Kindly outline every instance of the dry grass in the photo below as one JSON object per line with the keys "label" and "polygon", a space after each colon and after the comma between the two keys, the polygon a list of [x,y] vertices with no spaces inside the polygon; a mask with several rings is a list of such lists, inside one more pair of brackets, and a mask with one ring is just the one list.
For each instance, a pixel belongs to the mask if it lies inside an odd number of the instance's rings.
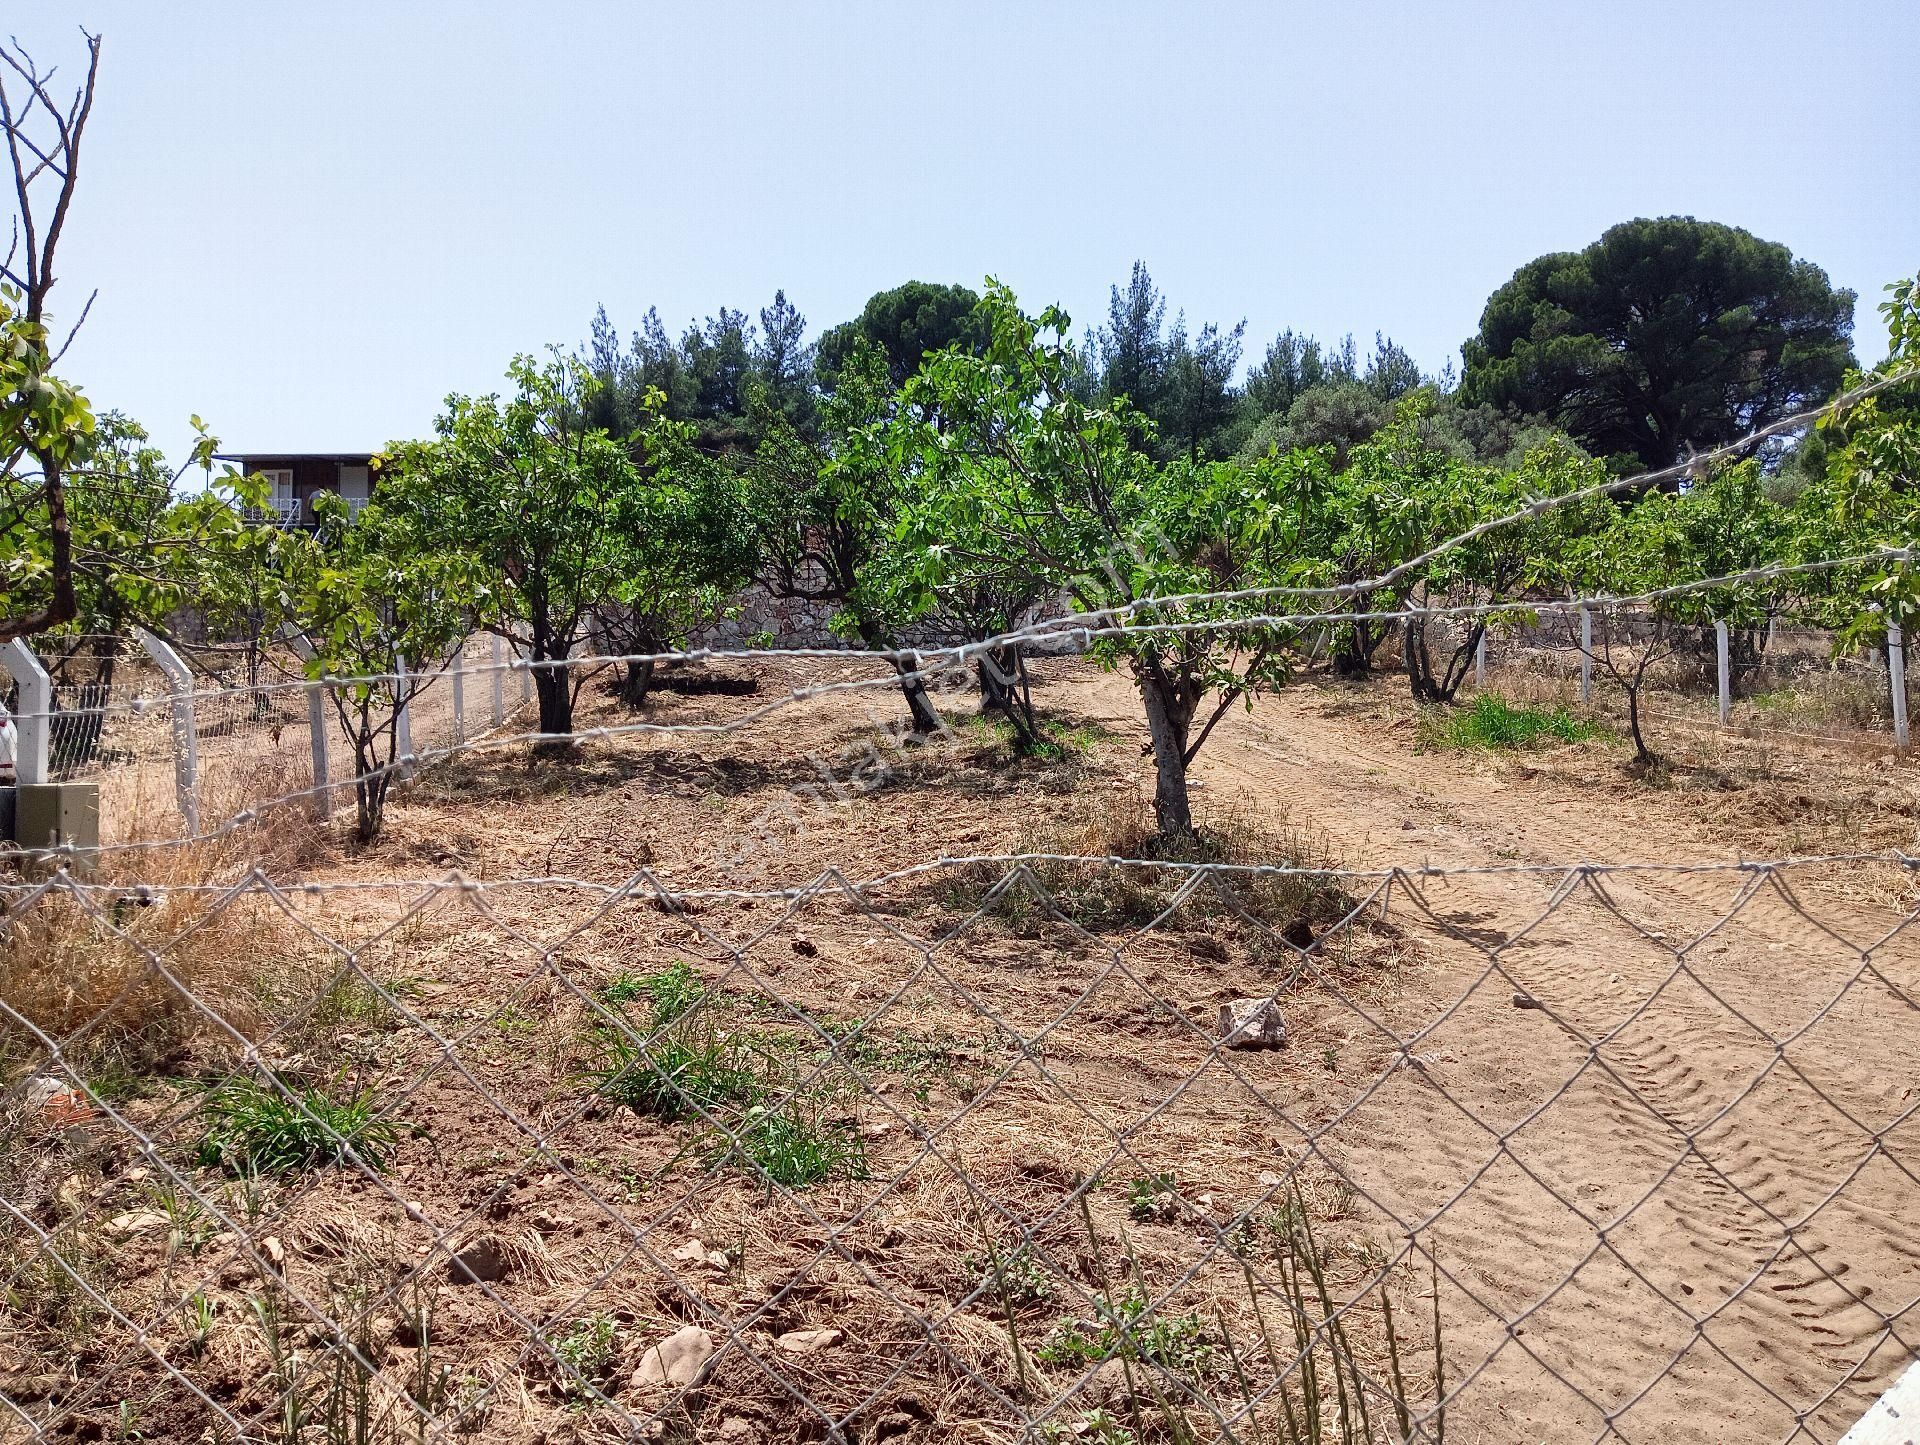
{"label": "dry grass", "polygon": [[1053,918],[1097,934],[1150,927],[1172,910],[1189,923],[1229,919],[1251,924],[1256,940],[1272,936],[1299,947],[1352,912],[1353,902],[1335,876],[1339,867],[1329,839],[1308,829],[1260,819],[1237,808],[1199,817],[1194,834],[1170,841],[1159,838],[1148,801],[1134,792],[1102,791],[1060,820],[1039,820],[1029,825],[1007,851],[1034,857],[1012,881],[1002,881],[1006,870],[998,864],[978,864],[946,884],[945,905],[961,913],[984,907],[1012,927],[1029,932]]}

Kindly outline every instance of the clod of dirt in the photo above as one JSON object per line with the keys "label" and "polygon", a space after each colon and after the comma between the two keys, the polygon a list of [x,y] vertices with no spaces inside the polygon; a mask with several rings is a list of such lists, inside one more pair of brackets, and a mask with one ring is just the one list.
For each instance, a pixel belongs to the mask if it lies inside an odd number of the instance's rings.
{"label": "clod of dirt", "polygon": [[834,1328],[821,1328],[790,1331],[777,1337],[775,1343],[783,1351],[794,1354],[815,1354],[831,1349],[839,1345],[845,1338],[844,1332]]}
{"label": "clod of dirt", "polygon": [[908,1395],[896,1400],[894,1408],[878,1417],[866,1438],[870,1441],[877,1442],[910,1434],[919,1423],[931,1420],[931,1413],[919,1398]]}
{"label": "clod of dirt", "polygon": [[715,1349],[711,1335],[700,1326],[688,1325],[650,1347],[642,1356],[631,1380],[636,1388],[663,1386],[692,1387],[701,1383],[707,1374]]}
{"label": "clod of dirt", "polygon": [[1243,998],[1220,1004],[1217,1029],[1223,1047],[1243,1049],[1263,1049],[1284,1047],[1288,1041],[1287,1025],[1275,1001],[1271,998],[1261,999]]}
{"label": "clod of dirt", "polygon": [[810,940],[804,937],[797,937],[792,940],[791,945],[793,952],[799,956],[811,958],[817,955],[819,947]]}
{"label": "clod of dirt", "polygon": [[1538,1001],[1524,992],[1517,992],[1512,995],[1511,1003],[1515,1009],[1530,1010],[1538,1010],[1541,1006]]}
{"label": "clod of dirt", "polygon": [[1116,1409],[1128,1406],[1137,1398],[1151,1400],[1152,1388],[1148,1383],[1148,1367],[1141,1363],[1112,1359],[1104,1362],[1089,1375],[1081,1388],[1080,1397],[1084,1404],[1095,1409]]}
{"label": "clod of dirt", "polygon": [[1290,945],[1303,950],[1311,947],[1314,941],[1314,935],[1311,923],[1305,916],[1298,916],[1288,922],[1281,931],[1281,938]]}
{"label": "clod of dirt", "polygon": [[116,1216],[109,1223],[109,1230],[118,1235],[136,1235],[167,1226],[169,1221],[166,1215],[153,1211],[137,1211]]}
{"label": "clod of dirt", "polygon": [[499,1242],[491,1239],[481,1239],[467,1245],[455,1253],[450,1261],[449,1274],[455,1285],[502,1281],[513,1271],[513,1260]]}

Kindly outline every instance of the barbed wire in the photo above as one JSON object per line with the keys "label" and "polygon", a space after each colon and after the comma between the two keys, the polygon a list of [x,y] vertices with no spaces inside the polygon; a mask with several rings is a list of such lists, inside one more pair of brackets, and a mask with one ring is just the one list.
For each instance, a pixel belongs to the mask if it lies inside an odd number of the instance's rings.
{"label": "barbed wire", "polygon": [[[224,840],[272,811],[408,778],[418,771],[466,755],[530,747],[607,743],[624,737],[662,735],[723,736],[753,729],[790,707],[828,697],[894,689],[906,681],[937,683],[961,670],[961,659],[990,656],[999,640],[939,651],[898,654],[918,661],[912,669],[803,684],[716,720],[627,719],[559,732],[497,724],[456,727],[449,741],[439,745],[394,746],[391,758],[362,772],[330,777],[254,799],[210,827],[187,829],[175,836],[30,849],[2,848],[0,856],[39,859],[153,851]],[[1886,559],[1910,557],[1912,549],[1886,549],[1836,559],[1767,565],[1633,594],[1558,599],[1486,600],[1396,608],[1370,612],[1278,614],[1077,627],[1070,636],[1080,651],[1114,639],[1227,633],[1239,639],[1262,630],[1295,630],[1363,623],[1524,620],[1536,626],[1545,617],[1603,616],[1680,598]],[[877,655],[814,649],[790,649],[751,653],[702,651],[574,658],[547,664],[516,660],[513,668],[600,669],[616,663],[808,658],[840,662],[871,660]],[[256,698],[263,689],[240,687],[191,693],[192,706],[208,708]],[[415,702],[452,671],[405,674]],[[76,718],[113,713],[110,707],[66,709],[51,715],[70,728]],[[131,711],[138,718],[157,712],[160,701]],[[1055,641],[1070,635],[1054,629],[1044,635]],[[1007,637],[1035,636],[1034,628]]]}
{"label": "barbed wire", "polygon": [[[938,647],[886,649],[778,648],[698,648],[636,653],[596,653],[557,659],[514,658],[503,662],[462,662],[457,669],[466,679],[543,672],[596,672],[612,666],[792,661],[876,662],[904,669],[797,688],[741,716],[714,723],[636,723],[616,725],[619,731],[729,731],[753,724],[783,707],[833,693],[895,688],[904,682],[928,682],[1006,649],[1029,643],[1071,641],[1083,648],[1111,639],[1383,622],[1489,618],[1522,614],[1568,616],[1655,605],[1668,600],[1853,567],[1913,561],[1916,548],[1886,545],[1836,558],[1772,563],[1628,594],[1600,593],[1564,598],[1526,596],[1367,610],[1240,614],[1175,621],[1121,621],[1124,607],[1066,614],[975,641]],[[142,716],[182,699],[198,703],[308,692],[311,688],[407,688],[414,695],[457,670],[436,666],[420,671],[334,675],[141,696],[88,711]],[[1185,595],[1185,604],[1228,604],[1249,599],[1247,591]],[[555,740],[599,735],[584,733],[527,736]],[[15,719],[61,715],[22,710]]]}

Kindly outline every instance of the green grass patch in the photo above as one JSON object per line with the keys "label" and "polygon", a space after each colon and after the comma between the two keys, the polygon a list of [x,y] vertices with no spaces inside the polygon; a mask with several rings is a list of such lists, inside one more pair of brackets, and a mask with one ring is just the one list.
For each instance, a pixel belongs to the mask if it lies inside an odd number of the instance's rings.
{"label": "green grass patch", "polygon": [[840,1052],[847,1061],[906,1070],[931,1066],[946,1055],[940,1044],[925,1045],[924,1054],[892,1041],[870,1041],[858,1022],[822,1025],[834,1047],[822,1048],[818,1035],[747,1027],[728,1005],[740,1004],[750,1016],[754,1003],[710,992],[690,963],[683,961],[653,974],[620,974],[600,991],[601,999],[614,1008],[639,1014],[629,1022],[603,1022],[591,1031],[592,1062],[581,1077],[597,1095],[615,1105],[669,1123],[704,1117],[711,1128],[704,1155],[709,1168],[737,1165],[782,1188],[801,1188],[833,1178],[866,1178],[865,1148],[858,1127],[833,1106],[837,1091],[819,1083],[794,1093],[797,1060],[810,1055],[821,1064]]}
{"label": "green grass patch", "polygon": [[643,1004],[631,1022],[606,1022],[591,1030],[591,1062],[581,1077],[595,1092],[614,1105],[670,1122],[728,1107],[756,1104],[764,1091],[759,1056],[764,1051],[750,1034],[721,1029],[714,1015],[714,1003],[693,965],[683,960],[649,974],[621,973],[599,992],[603,1002],[624,1012]]}
{"label": "green grass patch", "polygon": [[689,961],[681,960],[665,969],[646,974],[621,972],[601,990],[601,999],[610,1005],[623,1008],[637,1001],[645,1000],[652,1025],[657,1028],[669,1024],[691,1012],[706,996],[706,987]]}
{"label": "green grass patch", "polygon": [[617,1106],[670,1122],[737,1104],[752,1104],[764,1090],[750,1041],[722,1033],[710,1019],[680,1018],[649,1038],[637,1038],[611,1025],[597,1032],[599,1052],[584,1079],[603,1098]]}
{"label": "green grass patch", "polygon": [[830,1115],[819,1100],[795,1095],[776,1105],[751,1107],[729,1123],[730,1138],[719,1136],[709,1156],[710,1165],[738,1164],[773,1185],[791,1189],[802,1188],[834,1178],[859,1179],[869,1177],[863,1140],[854,1122]]}
{"label": "green grass patch", "polygon": [[1601,734],[1597,724],[1575,717],[1564,704],[1548,709],[1515,703],[1493,693],[1478,694],[1470,707],[1454,710],[1439,718],[1425,741],[1432,746],[1455,749],[1525,749],[1555,742],[1572,744]]}
{"label": "green grass patch", "polygon": [[350,1157],[370,1169],[384,1169],[400,1133],[396,1124],[379,1116],[372,1089],[338,1099],[319,1087],[282,1079],[276,1086],[247,1078],[234,1078],[210,1095],[204,1107],[209,1123],[198,1150],[201,1165],[246,1175],[282,1175],[349,1161]]}

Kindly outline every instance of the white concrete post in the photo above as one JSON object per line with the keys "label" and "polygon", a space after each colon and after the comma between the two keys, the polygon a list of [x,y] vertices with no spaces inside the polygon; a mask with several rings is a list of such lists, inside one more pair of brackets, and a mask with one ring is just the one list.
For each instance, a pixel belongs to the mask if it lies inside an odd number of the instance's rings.
{"label": "white concrete post", "polygon": [[1592,681],[1592,615],[1589,609],[1581,607],[1580,614],[1581,652],[1580,700],[1583,705],[1591,703]]}
{"label": "white concrete post", "polygon": [[[313,764],[313,809],[316,820],[325,823],[331,818],[331,794],[328,752],[327,684],[321,681],[310,681],[304,685],[308,707],[310,739]],[[304,662],[310,662],[316,654],[304,637],[290,626],[281,633],[289,648]]]}
{"label": "white concrete post", "polygon": [[465,742],[464,699],[464,643],[460,652],[456,652],[451,673],[453,724],[453,741],[457,744]]}
{"label": "white concrete post", "polygon": [[135,628],[137,639],[166,677],[172,690],[172,726],[175,754],[176,796],[186,835],[191,837],[199,835],[200,824],[197,789],[199,771],[191,673],[173,647],[145,629]]}
{"label": "white concrete post", "polygon": [[1474,664],[1474,677],[1476,690],[1484,690],[1486,679],[1487,655],[1487,631],[1483,624],[1476,645]]}
{"label": "white concrete post", "polygon": [[531,699],[532,688],[531,654],[529,650],[524,656],[524,660],[527,665],[520,669],[520,702],[524,705]]}
{"label": "white concrete post", "polygon": [[22,639],[14,638],[0,649],[0,665],[18,685],[18,711],[15,717],[16,737],[16,781],[21,784],[40,784],[49,781],[49,746],[52,694],[50,678],[36,656]]}
{"label": "white concrete post", "polygon": [[415,770],[412,760],[414,754],[410,723],[409,675],[405,656],[396,654],[395,692],[396,704],[395,725],[396,765],[395,776],[402,781],[412,779]]}
{"label": "white concrete post", "polygon": [[1729,628],[1725,620],[1716,620],[1714,624],[1715,629],[1718,691],[1718,709],[1720,725],[1725,726],[1730,722],[1731,704],[1731,678]]}
{"label": "white concrete post", "polygon": [[313,808],[315,819],[325,824],[331,817],[331,788],[328,749],[328,685],[324,682],[309,682],[305,688],[308,707],[310,736],[314,779]]}
{"label": "white concrete post", "polygon": [[491,725],[498,729],[505,721],[504,696],[504,675],[506,660],[504,639],[496,633],[491,636]]}
{"label": "white concrete post", "polygon": [[1887,632],[1890,687],[1896,746],[1904,750],[1909,744],[1909,723],[1906,693],[1903,636],[1899,624],[1889,624]]}

